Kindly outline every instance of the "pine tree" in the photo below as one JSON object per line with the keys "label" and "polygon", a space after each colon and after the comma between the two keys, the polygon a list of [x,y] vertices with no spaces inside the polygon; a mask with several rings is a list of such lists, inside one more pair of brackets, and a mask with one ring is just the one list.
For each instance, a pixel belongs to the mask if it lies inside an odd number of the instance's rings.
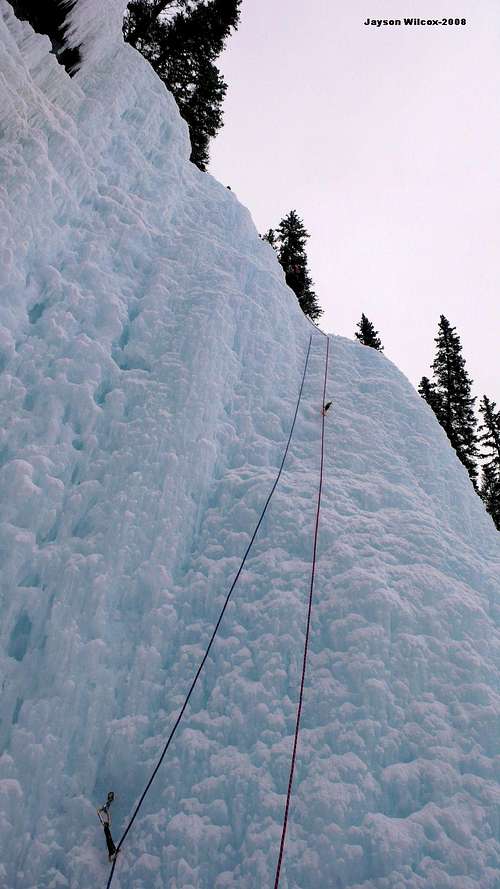
{"label": "pine tree", "polygon": [[238,26],[241,0],[156,0],[131,0],[124,21],[124,38],[139,50],[149,62],[176,99],[180,111],[189,126],[192,149],[191,160],[202,170],[206,170],[209,159],[209,142],[221,128],[223,121],[222,106],[227,87],[215,64],[231,31]]}
{"label": "pine tree", "polygon": [[384,348],[377,331],[371,321],[362,313],[361,319],[357,326],[359,330],[355,332],[355,337],[364,345],[375,349],[382,352]]}
{"label": "pine tree", "polygon": [[423,376],[419,385],[418,390],[419,393],[433,410],[441,425],[443,425],[442,397],[436,389],[435,385],[430,381],[428,377]]}
{"label": "pine tree", "polygon": [[276,231],[271,228],[261,236],[262,240],[267,241],[276,251],[278,248],[276,236]]}
{"label": "pine tree", "polygon": [[[286,282],[296,295],[303,312],[315,322],[323,313],[313,289],[313,283],[309,272],[306,251],[306,243],[309,237],[302,220],[295,211],[291,210],[281,221],[278,227],[273,233],[274,242],[270,241],[273,247],[277,246],[279,261],[284,270]],[[265,237],[269,241],[269,233]]]}
{"label": "pine tree", "polygon": [[495,472],[484,466],[480,491],[480,495],[499,532],[500,530],[500,478]]}
{"label": "pine tree", "polygon": [[483,472],[480,494],[499,531],[500,529],[500,410],[496,410],[496,403],[489,400],[487,396],[483,396],[479,409],[482,417],[479,440],[483,446],[484,459]]}
{"label": "pine tree", "polygon": [[136,47],[139,42],[147,44],[152,38],[157,20],[170,21],[179,13],[191,5],[187,0],[130,0],[126,12],[124,22],[124,33],[126,40]]}
{"label": "pine tree", "polygon": [[432,366],[433,370],[433,379],[432,384],[425,376],[422,380],[419,389],[421,394],[433,409],[440,423],[446,431],[447,435],[459,458],[466,468],[476,489],[478,470],[477,466],[478,452],[477,419],[474,413],[475,397],[471,396],[472,381],[466,370],[459,336],[444,315],[441,314],[438,329],[436,356]]}

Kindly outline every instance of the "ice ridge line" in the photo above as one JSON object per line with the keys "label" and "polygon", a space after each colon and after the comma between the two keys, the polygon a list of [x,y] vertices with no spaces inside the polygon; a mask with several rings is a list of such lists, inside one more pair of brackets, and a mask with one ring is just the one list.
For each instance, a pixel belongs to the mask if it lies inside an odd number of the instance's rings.
{"label": "ice ridge line", "polygon": [[163,749],[159,759],[135,808],[127,826],[124,831],[117,846],[117,850],[105,889],[110,889],[114,875],[118,854],[141,808],[145,798],[160,768],[178,727],[187,708],[190,698],[210,652],[233,592],[254,542],[282,473],[291,442],[301,401],[307,371],[312,341],[312,333],[309,342],[297,402],[287,442],[278,472],[237,572],[228,592],[204,655],[200,663],[178,716]]}

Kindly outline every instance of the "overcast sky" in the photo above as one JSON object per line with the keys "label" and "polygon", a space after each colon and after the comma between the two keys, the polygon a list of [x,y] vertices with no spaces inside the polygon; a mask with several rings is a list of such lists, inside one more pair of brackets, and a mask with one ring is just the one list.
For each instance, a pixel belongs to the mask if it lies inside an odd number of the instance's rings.
{"label": "overcast sky", "polygon": [[[416,383],[429,370],[440,312],[458,327],[476,395],[485,392],[500,401],[500,302],[499,298],[500,192],[500,8],[498,0],[401,0],[397,2],[348,0],[242,0],[242,21],[220,63],[229,88],[225,106],[225,126],[213,145],[210,172],[233,189],[251,211],[260,232],[275,224],[292,207],[302,216],[311,235],[308,254],[317,293],[325,312],[320,324],[324,330],[351,336],[363,310],[380,331],[387,355]],[[466,26],[365,27],[366,18],[467,18]]]}

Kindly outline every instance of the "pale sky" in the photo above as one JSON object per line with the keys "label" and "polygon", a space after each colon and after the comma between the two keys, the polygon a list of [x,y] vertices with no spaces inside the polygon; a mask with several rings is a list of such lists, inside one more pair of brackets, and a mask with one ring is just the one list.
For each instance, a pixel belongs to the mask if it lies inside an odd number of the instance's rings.
{"label": "pale sky", "polygon": [[[497,0],[433,0],[429,4],[412,0],[348,0],[243,0],[241,23],[219,63],[229,87],[225,105],[225,127],[212,146],[210,172],[231,187],[251,212],[260,232],[276,224],[291,207],[300,212],[311,235],[308,250],[310,268],[324,313],[320,325],[324,330],[352,337],[363,310],[379,329],[387,354],[415,384],[430,370],[439,315],[443,312],[458,329],[476,395],[488,394],[500,403],[500,302],[499,298],[500,194],[500,6]],[[365,27],[368,18],[467,18],[466,26]]]}

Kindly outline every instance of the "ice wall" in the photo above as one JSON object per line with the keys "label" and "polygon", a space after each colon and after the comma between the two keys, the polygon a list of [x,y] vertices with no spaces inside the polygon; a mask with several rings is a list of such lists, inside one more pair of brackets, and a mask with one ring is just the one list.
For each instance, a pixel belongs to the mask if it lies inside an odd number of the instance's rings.
{"label": "ice wall", "polygon": [[[188,134],[173,101],[143,59],[120,40],[122,4],[80,0],[73,14],[72,40],[83,43],[83,69],[72,81],[49,53],[49,41],[36,35],[0,0],[0,403],[1,703],[0,744],[0,886],[14,889],[78,888],[105,884],[107,861],[94,807],[114,788],[116,833],[123,826],[168,733],[279,465],[296,399],[311,327],[299,311],[270,247],[260,241],[249,215],[230,191],[189,164]],[[498,889],[499,537],[432,414],[395,367],[380,354],[332,336],[325,487],[312,639],[303,726],[282,885],[288,889]],[[292,449],[280,484],[186,721],[117,865],[116,889],[248,889],[273,884],[298,689],[319,463],[320,404],[326,340],[314,330],[311,361]]]}

